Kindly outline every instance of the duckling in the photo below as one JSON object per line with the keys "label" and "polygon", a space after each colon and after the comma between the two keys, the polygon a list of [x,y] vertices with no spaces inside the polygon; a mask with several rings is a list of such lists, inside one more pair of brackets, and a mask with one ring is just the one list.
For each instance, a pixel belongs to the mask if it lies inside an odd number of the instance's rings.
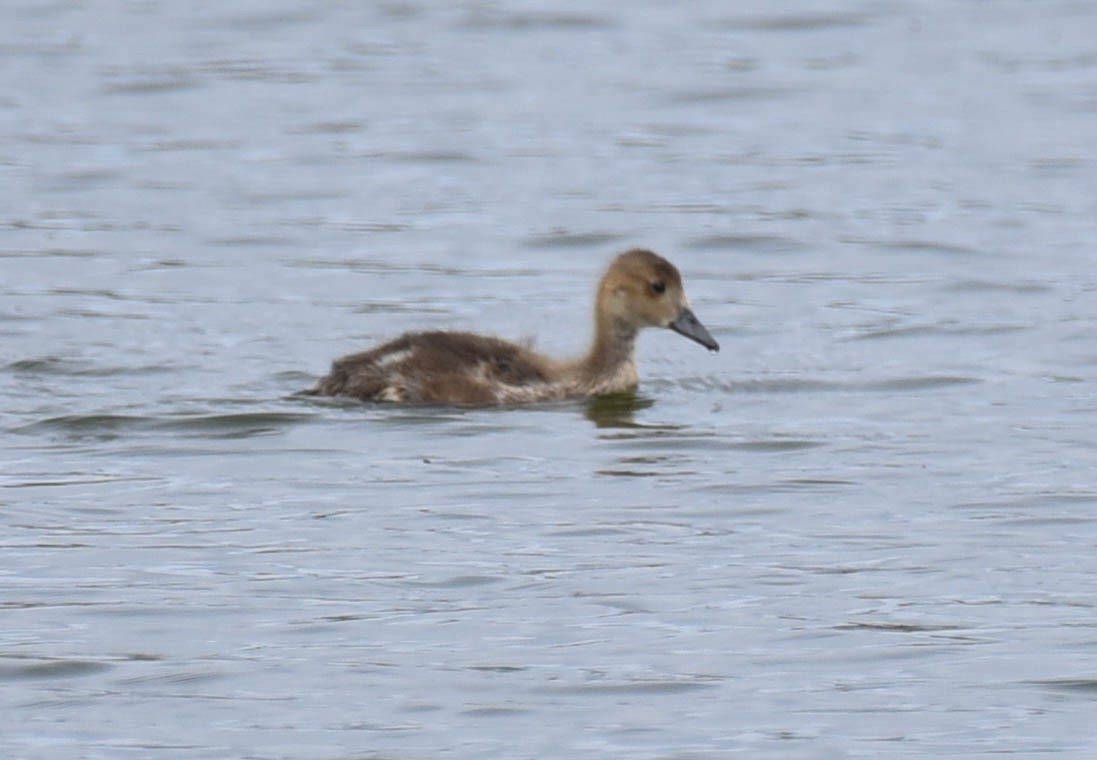
{"label": "duckling", "polygon": [[695,316],[686,297],[679,272],[670,262],[650,250],[632,249],[614,258],[598,285],[594,313],[594,336],[588,352],[579,358],[558,360],[543,355],[527,347],[493,337],[464,332],[436,331],[409,333],[367,351],[348,355],[334,361],[330,373],[304,393],[308,395],[348,396],[368,401],[478,405],[512,404],[616,393],[634,389],[638,383],[634,349],[637,332],[646,327],[667,327],[715,352],[719,350],[719,344]]}

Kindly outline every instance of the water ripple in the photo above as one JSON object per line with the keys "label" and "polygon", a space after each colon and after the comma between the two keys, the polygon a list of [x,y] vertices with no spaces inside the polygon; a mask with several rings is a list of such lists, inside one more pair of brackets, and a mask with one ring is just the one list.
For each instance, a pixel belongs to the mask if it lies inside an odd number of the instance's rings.
{"label": "water ripple", "polygon": [[738,29],[779,32],[805,32],[834,29],[846,29],[866,25],[872,20],[872,16],[864,13],[836,13],[795,13],[765,16],[753,16],[728,19],[721,24],[726,27]]}
{"label": "water ripple", "polygon": [[587,232],[583,233],[558,230],[546,234],[534,236],[526,239],[525,243],[528,247],[537,248],[590,248],[602,246],[622,240],[624,236],[618,233],[602,232]]}
{"label": "water ripple", "polygon": [[5,657],[0,660],[0,681],[14,681],[30,679],[47,679],[51,678],[66,679],[99,673],[111,669],[112,665],[96,661],[71,659],[59,660],[42,660],[15,664],[11,664],[12,657]]}
{"label": "water ripple", "polygon": [[613,20],[605,16],[581,13],[547,12],[514,12],[508,13],[478,9],[466,14],[460,22],[460,26],[472,30],[534,31],[541,30],[575,31],[608,29],[614,25]]}
{"label": "water ripple", "polygon": [[204,414],[166,417],[104,413],[79,414],[54,416],[16,427],[12,431],[22,433],[59,432],[76,437],[93,437],[116,438],[123,434],[155,429],[188,433],[202,437],[245,437],[280,431],[288,425],[312,419],[313,414],[293,412],[263,411],[258,412]]}

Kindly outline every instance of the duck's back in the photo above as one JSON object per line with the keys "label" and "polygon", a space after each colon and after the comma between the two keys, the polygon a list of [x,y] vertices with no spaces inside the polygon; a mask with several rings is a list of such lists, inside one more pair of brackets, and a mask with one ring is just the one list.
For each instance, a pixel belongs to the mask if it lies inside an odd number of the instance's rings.
{"label": "duck's back", "polygon": [[493,404],[552,397],[552,369],[546,359],[523,347],[497,338],[469,333],[436,331],[406,334],[371,350],[342,357],[334,362],[330,373],[308,392],[315,395],[350,396],[364,400],[430,403]]}

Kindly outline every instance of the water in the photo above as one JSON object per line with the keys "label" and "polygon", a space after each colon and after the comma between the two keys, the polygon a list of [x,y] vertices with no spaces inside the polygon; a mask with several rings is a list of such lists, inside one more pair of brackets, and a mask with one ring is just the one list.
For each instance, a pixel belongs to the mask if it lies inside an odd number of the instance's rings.
{"label": "water", "polygon": [[[0,10],[0,410],[0,748],[5,758],[602,758],[1090,756],[1097,752],[1097,621],[1094,604],[1097,421],[1093,246],[1096,239],[1097,8],[1081,2],[783,4],[772,12],[721,3],[540,6],[532,3],[175,4],[155,1],[124,4],[22,2]],[[337,356],[410,328],[448,326],[536,338],[546,352],[569,354],[584,347],[593,282],[615,251],[651,245],[680,265],[696,311],[724,347],[716,356],[670,333],[643,335],[638,398],[507,410],[405,409],[293,397]]]}

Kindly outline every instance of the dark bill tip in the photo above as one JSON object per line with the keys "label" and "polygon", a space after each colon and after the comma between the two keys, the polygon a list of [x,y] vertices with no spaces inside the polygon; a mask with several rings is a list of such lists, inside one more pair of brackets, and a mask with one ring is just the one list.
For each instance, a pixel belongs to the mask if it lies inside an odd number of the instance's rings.
{"label": "dark bill tip", "polygon": [[686,308],[679,313],[677,318],[668,325],[669,328],[715,352],[719,351],[719,345],[690,309]]}

